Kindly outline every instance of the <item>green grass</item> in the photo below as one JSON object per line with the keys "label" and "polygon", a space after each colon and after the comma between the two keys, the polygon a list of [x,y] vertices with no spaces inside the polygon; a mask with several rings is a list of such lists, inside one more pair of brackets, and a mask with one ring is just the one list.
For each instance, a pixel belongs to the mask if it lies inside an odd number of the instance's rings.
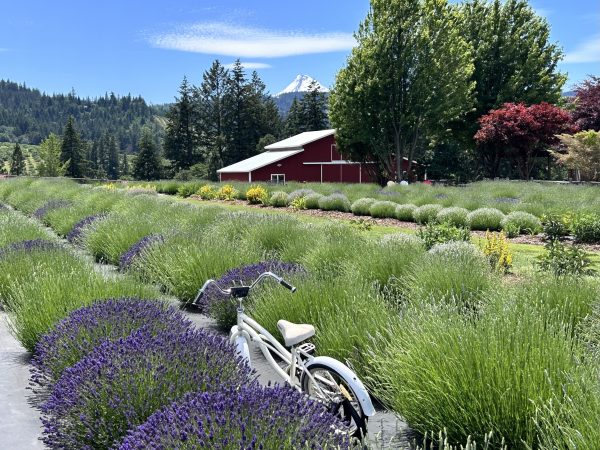
{"label": "green grass", "polygon": [[40,228],[39,223],[27,218],[16,212],[4,209],[0,209],[0,249],[11,244],[27,240],[41,239],[48,240],[56,240],[50,233]]}

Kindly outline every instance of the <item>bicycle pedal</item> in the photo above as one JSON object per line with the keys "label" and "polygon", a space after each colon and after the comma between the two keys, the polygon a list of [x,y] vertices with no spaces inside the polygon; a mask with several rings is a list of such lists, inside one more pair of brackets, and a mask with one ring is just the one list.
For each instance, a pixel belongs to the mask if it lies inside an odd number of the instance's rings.
{"label": "bicycle pedal", "polygon": [[313,353],[315,349],[315,345],[311,343],[307,342],[305,342],[298,347],[298,350],[303,353],[311,354]]}

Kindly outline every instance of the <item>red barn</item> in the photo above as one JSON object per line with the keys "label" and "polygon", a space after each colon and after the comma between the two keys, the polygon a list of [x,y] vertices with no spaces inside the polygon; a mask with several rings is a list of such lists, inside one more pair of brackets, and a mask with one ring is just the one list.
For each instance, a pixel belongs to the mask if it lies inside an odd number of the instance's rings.
{"label": "red barn", "polygon": [[251,182],[260,181],[285,182],[289,181],[310,182],[337,182],[354,183],[369,182],[370,178],[365,169],[364,164],[343,160],[336,148],[334,129],[301,133],[265,147],[265,152],[221,169],[217,171],[220,181],[234,180]]}

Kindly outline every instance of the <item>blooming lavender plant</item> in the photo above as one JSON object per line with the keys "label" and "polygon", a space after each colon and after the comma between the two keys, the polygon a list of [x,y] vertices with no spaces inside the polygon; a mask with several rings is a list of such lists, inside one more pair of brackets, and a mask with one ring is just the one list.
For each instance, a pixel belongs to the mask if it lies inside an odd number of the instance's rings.
{"label": "blooming lavender plant", "polygon": [[74,225],[70,232],[67,234],[67,238],[68,242],[73,243],[78,243],[81,239],[88,226],[98,220],[103,219],[107,215],[103,213],[104,214],[99,214],[88,216],[84,218]]}
{"label": "blooming lavender plant", "polygon": [[[270,260],[244,266],[230,270],[217,280],[218,284],[224,287],[227,287],[240,282],[246,284],[254,280],[263,272],[270,271],[280,275],[304,273],[305,269],[301,265],[274,260]],[[229,297],[223,294],[215,287],[211,285],[206,290],[198,305],[202,312],[216,319],[219,327],[223,329],[227,329],[234,325],[237,318],[236,307],[233,303],[229,301]]]}
{"label": "blooming lavender plant", "polygon": [[154,244],[160,242],[164,242],[164,236],[159,234],[153,234],[146,236],[133,245],[120,257],[119,266],[120,270],[123,271],[130,267],[134,260],[138,257],[147,249]]}
{"label": "blooming lavender plant", "polygon": [[322,449],[326,448],[349,449],[350,445],[348,434],[341,432],[345,426],[325,410],[322,405],[309,399],[304,395],[287,386],[270,388],[255,385],[238,391],[230,389],[211,393],[189,393],[184,398],[153,414],[146,423],[131,431],[121,444],[118,450],[171,449],[181,449],[210,448],[216,450],[259,449]]}
{"label": "blooming lavender plant", "polygon": [[71,201],[57,199],[53,199],[46,202],[44,205],[33,212],[32,216],[38,220],[42,220],[47,213],[52,210],[67,207],[71,205]]}
{"label": "blooming lavender plant", "polygon": [[36,345],[32,360],[31,381],[33,385],[49,387],[59,379],[64,370],[78,362],[100,344],[105,341],[113,341],[129,336],[132,332],[141,328],[153,335],[166,331],[179,332],[183,333],[191,327],[191,322],[185,318],[179,310],[163,302],[136,298],[123,298],[99,301],[89,306],[76,310],[55,326],[51,332],[43,336]]}
{"label": "blooming lavender plant", "polygon": [[127,431],[144,423],[153,412],[171,403],[186,393],[194,391],[206,392],[227,389],[234,391],[241,386],[256,383],[254,374],[245,361],[236,355],[233,346],[226,339],[203,330],[189,330],[183,333],[164,332],[153,336],[146,330],[137,330],[125,339],[103,342],[84,358],[73,366],[66,369],[56,384],[47,402],[42,405],[43,441],[50,448],[75,449],[110,448],[124,437]]}
{"label": "blooming lavender plant", "polygon": [[62,246],[57,242],[47,240],[43,239],[34,239],[32,240],[27,240],[14,243],[4,248],[0,249],[0,258],[9,253],[16,252],[27,252],[49,250],[62,248]]}

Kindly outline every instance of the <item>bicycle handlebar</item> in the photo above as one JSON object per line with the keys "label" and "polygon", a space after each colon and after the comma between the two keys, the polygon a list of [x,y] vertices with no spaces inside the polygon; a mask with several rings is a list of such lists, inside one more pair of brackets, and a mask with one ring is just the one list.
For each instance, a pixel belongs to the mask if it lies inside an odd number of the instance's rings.
{"label": "bicycle handlebar", "polygon": [[207,287],[212,284],[217,288],[219,292],[225,295],[231,296],[234,292],[244,289],[245,293],[249,291],[257,285],[261,281],[268,277],[273,278],[281,285],[288,289],[293,293],[296,291],[296,288],[281,277],[269,271],[261,273],[249,286],[235,286],[225,289],[224,289],[213,279],[207,280],[198,292],[197,296],[192,303],[194,306],[201,299]]}

